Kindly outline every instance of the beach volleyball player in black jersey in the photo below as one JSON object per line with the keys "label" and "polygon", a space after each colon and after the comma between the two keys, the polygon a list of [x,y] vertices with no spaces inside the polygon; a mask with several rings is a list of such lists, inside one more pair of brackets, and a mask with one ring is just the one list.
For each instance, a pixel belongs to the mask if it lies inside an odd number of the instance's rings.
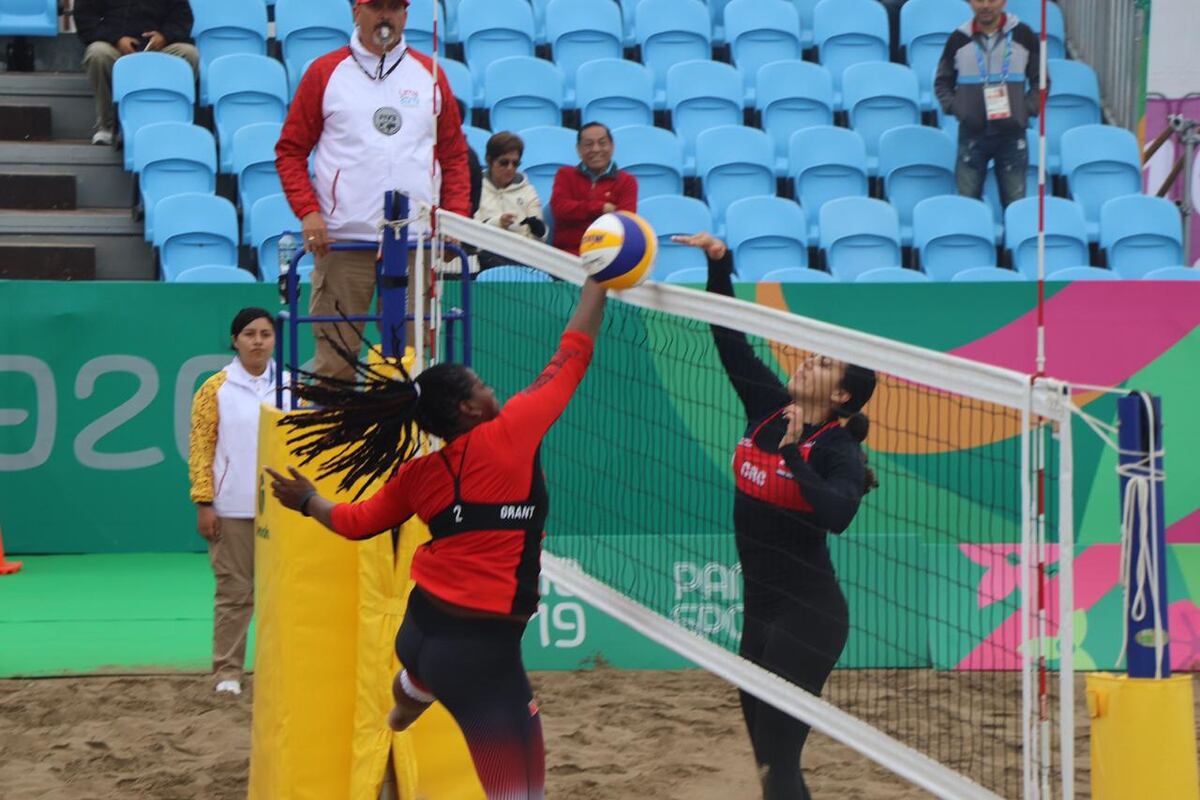
{"label": "beach volleyball player in black jersey", "polygon": [[[852,522],[864,494],[876,484],[861,447],[870,423],[860,411],[875,390],[875,372],[820,355],[809,355],[785,384],[756,354],[743,333],[714,325],[713,333],[720,360],[745,410],[748,425],[732,456],[735,480],[734,527],[744,582],[744,618],[740,654],[814,694],[819,694],[846,644],[849,626],[848,609],[830,557],[826,535],[843,532]],[[792,800],[810,798],[800,767],[800,757],[810,726],[743,692],[740,697],[766,800]],[[732,297],[732,257],[724,243],[707,233],[674,238],[677,242],[703,248],[709,259],[708,291]]]}

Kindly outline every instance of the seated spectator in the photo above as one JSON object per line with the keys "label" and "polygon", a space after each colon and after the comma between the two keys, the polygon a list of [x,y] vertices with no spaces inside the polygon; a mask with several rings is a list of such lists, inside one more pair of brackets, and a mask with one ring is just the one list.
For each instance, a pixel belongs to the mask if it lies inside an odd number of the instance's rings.
{"label": "seated spectator", "polygon": [[[479,207],[474,215],[475,219],[530,238],[544,240],[547,229],[542,217],[541,202],[535,187],[518,169],[523,154],[524,144],[520,137],[510,132],[504,131],[494,134],[488,141],[485,157],[487,168],[482,180]],[[482,252],[479,257],[481,269],[512,261],[492,253]]]}
{"label": "seated spectator", "polygon": [[198,75],[198,52],[190,37],[194,18],[188,0],[75,0],[74,17],[80,39],[86,46],[83,62],[95,95],[97,122],[92,144],[112,145],[114,128],[112,93],[112,68],[118,58],[138,52],[159,51],[184,58]]}
{"label": "seated spectator", "polygon": [[551,207],[555,225],[554,246],[577,255],[583,234],[591,223],[603,214],[621,210],[637,212],[637,182],[635,177],[619,169],[613,160],[614,144],[611,132],[603,124],[592,122],[580,127],[577,139],[577,150],[582,162],[574,167],[563,167],[557,172],[552,190]]}

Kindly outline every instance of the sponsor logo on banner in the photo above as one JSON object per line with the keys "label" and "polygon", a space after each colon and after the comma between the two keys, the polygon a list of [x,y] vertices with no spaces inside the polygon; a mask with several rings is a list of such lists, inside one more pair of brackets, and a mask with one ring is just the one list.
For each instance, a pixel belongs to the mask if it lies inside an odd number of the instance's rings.
{"label": "sponsor logo on banner", "polygon": [[675,605],[671,612],[671,618],[680,625],[706,637],[741,637],[743,611],[741,563],[730,565],[718,562],[676,561],[673,567]]}

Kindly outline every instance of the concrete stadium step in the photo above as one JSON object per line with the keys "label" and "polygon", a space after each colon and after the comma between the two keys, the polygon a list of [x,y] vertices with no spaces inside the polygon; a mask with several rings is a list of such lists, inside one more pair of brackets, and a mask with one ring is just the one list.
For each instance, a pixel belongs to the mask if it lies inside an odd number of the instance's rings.
{"label": "concrete stadium step", "polygon": [[131,207],[134,200],[134,177],[124,170],[122,153],[110,147],[91,145],[89,140],[46,142],[0,142],[0,174],[12,175],[59,174],[74,175],[75,182],[76,206],[81,209]]}
{"label": "concrete stadium step", "polygon": [[96,276],[96,250],[92,245],[38,244],[10,244],[0,240],[0,279],[65,280],[94,280]]}
{"label": "concrete stadium step", "polygon": [[95,121],[95,110],[94,97],[86,76],[80,72],[50,72],[46,73],[0,73],[0,105],[45,106],[50,107],[51,121],[51,136],[55,139],[91,139]]}
{"label": "concrete stadium step", "polygon": [[46,141],[52,139],[51,126],[52,113],[49,105],[27,105],[5,104],[0,106],[0,140],[9,141]]}
{"label": "concrete stadium step", "polygon": [[[0,248],[39,246],[71,247],[90,246],[95,249],[96,279],[115,280],[148,280],[156,278],[152,247],[144,241],[142,223],[134,220],[129,208],[92,208],[73,211],[8,211],[0,215]],[[0,263],[7,263],[8,256],[0,249]]]}
{"label": "concrete stadium step", "polygon": [[0,170],[0,209],[53,210],[76,210],[76,177],[71,173],[37,173],[7,174]]}

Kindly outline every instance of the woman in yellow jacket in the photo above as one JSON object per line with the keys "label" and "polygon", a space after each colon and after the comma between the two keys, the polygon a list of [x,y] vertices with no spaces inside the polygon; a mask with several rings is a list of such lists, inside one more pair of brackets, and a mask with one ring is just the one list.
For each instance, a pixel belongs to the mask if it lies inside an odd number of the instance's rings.
{"label": "woman in yellow jacket", "polygon": [[259,405],[273,398],[275,383],[273,316],[262,308],[246,308],[237,313],[231,325],[232,348],[238,353],[231,363],[203,383],[193,399],[189,460],[191,499],[197,508],[197,530],[207,541],[216,583],[214,608],[213,665],[217,693],[241,694],[247,636],[253,609],[254,585],[254,531]]}

